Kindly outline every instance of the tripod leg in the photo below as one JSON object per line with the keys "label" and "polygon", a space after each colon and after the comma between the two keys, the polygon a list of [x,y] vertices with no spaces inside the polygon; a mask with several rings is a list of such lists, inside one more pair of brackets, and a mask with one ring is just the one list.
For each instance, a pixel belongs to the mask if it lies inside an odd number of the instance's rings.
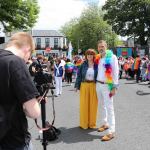
{"label": "tripod leg", "polygon": [[[46,126],[46,111],[45,104],[45,100],[42,100],[41,103],[41,111],[42,123],[42,127],[45,128]],[[46,150],[47,142],[46,137],[46,133],[47,132],[43,131],[43,142],[42,143],[44,150]]]}

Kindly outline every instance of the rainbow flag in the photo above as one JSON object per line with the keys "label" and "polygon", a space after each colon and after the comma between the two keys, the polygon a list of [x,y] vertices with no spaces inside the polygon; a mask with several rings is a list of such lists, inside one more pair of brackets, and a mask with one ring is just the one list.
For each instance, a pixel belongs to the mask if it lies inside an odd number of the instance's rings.
{"label": "rainbow flag", "polygon": [[78,59],[74,67],[74,72],[78,73],[78,71],[80,67],[83,62],[83,60],[82,59]]}
{"label": "rainbow flag", "polygon": [[65,65],[65,70],[68,72],[72,72],[74,68],[74,64],[70,62],[67,62]]}
{"label": "rainbow flag", "polygon": [[84,62],[80,59],[78,60],[77,61],[75,65],[76,66],[78,67],[82,65],[81,64]]}

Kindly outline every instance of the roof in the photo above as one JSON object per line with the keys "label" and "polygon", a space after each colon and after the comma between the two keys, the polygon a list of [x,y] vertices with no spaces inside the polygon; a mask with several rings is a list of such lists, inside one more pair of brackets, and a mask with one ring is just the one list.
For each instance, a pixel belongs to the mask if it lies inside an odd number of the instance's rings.
{"label": "roof", "polygon": [[42,36],[46,37],[48,36],[59,37],[63,37],[65,36],[61,33],[55,30],[32,30],[32,36],[35,37],[39,36],[40,37],[44,37]]}

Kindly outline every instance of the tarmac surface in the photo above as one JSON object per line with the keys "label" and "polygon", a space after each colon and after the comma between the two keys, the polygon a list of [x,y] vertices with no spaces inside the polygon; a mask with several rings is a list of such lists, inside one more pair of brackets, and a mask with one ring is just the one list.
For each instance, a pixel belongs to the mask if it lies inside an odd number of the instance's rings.
{"label": "tarmac surface", "polygon": [[[101,136],[105,134],[105,132],[100,133],[95,129],[90,129],[84,130],[79,127],[79,91],[77,92],[74,91],[74,85],[68,86],[64,81],[63,86],[63,93],[59,97],[55,97],[54,101],[55,103],[55,109],[56,113],[55,126],[56,127],[61,130],[61,134],[57,140],[49,142],[47,146],[47,150],[150,150],[150,136],[149,138],[150,132],[150,85],[146,84],[149,82],[142,82],[137,84],[134,80],[121,79],[119,88],[117,94],[114,98],[114,105],[116,121],[116,133],[115,138],[110,141],[106,142],[102,142],[100,139]],[[39,132],[33,120],[29,119],[29,130],[32,135],[32,141],[34,150],[43,150],[42,143],[38,140]],[[52,112],[52,100],[50,95],[51,91],[49,91],[48,96],[48,101],[46,105],[46,110],[47,120],[51,122],[53,117]],[[101,120],[100,112],[101,108],[99,103],[99,112],[97,118],[97,129],[101,124],[100,118]],[[40,117],[38,123],[41,124]]]}

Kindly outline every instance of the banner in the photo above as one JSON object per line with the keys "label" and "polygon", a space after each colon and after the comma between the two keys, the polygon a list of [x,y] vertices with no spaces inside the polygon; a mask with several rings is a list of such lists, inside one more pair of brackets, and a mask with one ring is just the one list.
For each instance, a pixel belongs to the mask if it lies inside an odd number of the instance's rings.
{"label": "banner", "polygon": [[132,48],[124,47],[118,47],[117,50],[117,57],[124,56],[122,57],[127,57],[132,56]]}
{"label": "banner", "polygon": [[72,50],[73,50],[71,42],[69,44],[68,50],[68,54],[67,59],[68,57],[71,61],[72,59]]}

